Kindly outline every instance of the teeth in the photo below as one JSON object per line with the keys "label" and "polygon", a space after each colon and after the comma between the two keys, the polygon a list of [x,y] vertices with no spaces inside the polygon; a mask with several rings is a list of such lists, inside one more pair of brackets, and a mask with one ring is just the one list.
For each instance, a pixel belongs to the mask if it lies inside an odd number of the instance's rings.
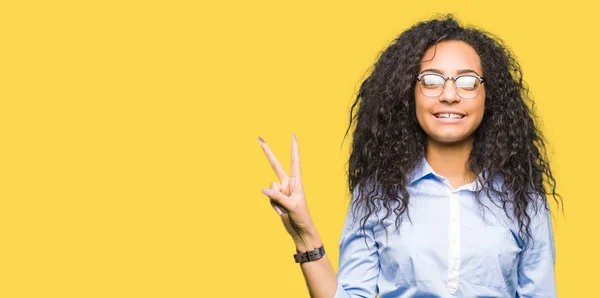
{"label": "teeth", "polygon": [[438,118],[455,118],[460,119],[464,117],[463,115],[451,113],[440,113],[435,115]]}

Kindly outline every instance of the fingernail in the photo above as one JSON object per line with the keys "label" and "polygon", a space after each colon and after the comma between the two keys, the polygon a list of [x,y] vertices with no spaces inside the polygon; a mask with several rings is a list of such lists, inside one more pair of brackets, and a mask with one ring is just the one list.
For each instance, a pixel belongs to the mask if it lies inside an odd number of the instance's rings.
{"label": "fingernail", "polygon": [[266,143],[265,142],[261,137],[258,137],[258,141],[262,144]]}
{"label": "fingernail", "polygon": [[296,142],[297,140],[297,138],[295,133],[293,133],[293,137]]}
{"label": "fingernail", "polygon": [[282,212],[280,208],[276,205],[273,206],[276,212],[280,215],[282,215]]}
{"label": "fingernail", "polygon": [[273,191],[271,189],[265,188],[262,190],[263,194],[264,194],[270,197],[274,196],[273,195]]}

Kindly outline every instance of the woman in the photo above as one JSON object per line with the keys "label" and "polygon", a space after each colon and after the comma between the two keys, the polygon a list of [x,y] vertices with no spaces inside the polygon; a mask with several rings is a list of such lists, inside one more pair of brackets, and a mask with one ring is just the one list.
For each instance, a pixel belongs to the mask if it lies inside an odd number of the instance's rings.
{"label": "woman", "polygon": [[417,24],[400,35],[378,60],[371,75],[363,82],[350,113],[350,128],[355,125],[349,168],[349,189],[353,195],[341,238],[339,270],[336,277],[307,207],[302,185],[297,139],[293,136],[291,174],[287,175],[265,142],[259,138],[260,143],[280,182],[272,184],[270,189],[263,189],[295,243],[298,253],[295,258],[300,264],[312,297],[438,297],[556,297],[554,271],[555,249],[548,202],[549,195],[558,203],[553,175],[546,156],[543,135],[537,126],[519,64],[500,40],[478,29],[462,27],[450,16]]}

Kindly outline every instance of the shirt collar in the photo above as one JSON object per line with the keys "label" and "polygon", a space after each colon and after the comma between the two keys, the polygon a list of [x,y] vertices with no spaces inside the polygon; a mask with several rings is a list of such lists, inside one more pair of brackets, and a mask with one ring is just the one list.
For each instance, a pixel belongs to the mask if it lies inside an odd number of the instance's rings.
{"label": "shirt collar", "polygon": [[[445,179],[436,173],[432,168],[427,161],[425,157],[422,157],[420,161],[412,173],[409,177],[409,185],[414,183],[422,179],[432,177],[438,180]],[[482,185],[477,181],[483,181],[484,173],[480,173],[475,181],[471,183],[461,186],[455,190],[465,189],[472,191],[477,191],[482,189]],[[493,182],[495,184],[502,183],[500,177],[496,177]]]}
{"label": "shirt collar", "polygon": [[409,184],[411,184],[429,175],[436,175],[436,174],[427,161],[425,157],[422,157],[412,173],[409,178]]}

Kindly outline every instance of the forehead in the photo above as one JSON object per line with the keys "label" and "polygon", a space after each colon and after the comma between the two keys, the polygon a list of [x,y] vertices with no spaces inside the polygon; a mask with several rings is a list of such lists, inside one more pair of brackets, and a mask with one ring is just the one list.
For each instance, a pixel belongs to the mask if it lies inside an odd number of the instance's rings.
{"label": "forehead", "polygon": [[420,64],[420,72],[427,69],[436,69],[442,71],[444,75],[456,75],[459,70],[464,70],[468,69],[473,70],[482,76],[480,57],[470,45],[461,41],[445,41],[431,47],[425,52]]}

